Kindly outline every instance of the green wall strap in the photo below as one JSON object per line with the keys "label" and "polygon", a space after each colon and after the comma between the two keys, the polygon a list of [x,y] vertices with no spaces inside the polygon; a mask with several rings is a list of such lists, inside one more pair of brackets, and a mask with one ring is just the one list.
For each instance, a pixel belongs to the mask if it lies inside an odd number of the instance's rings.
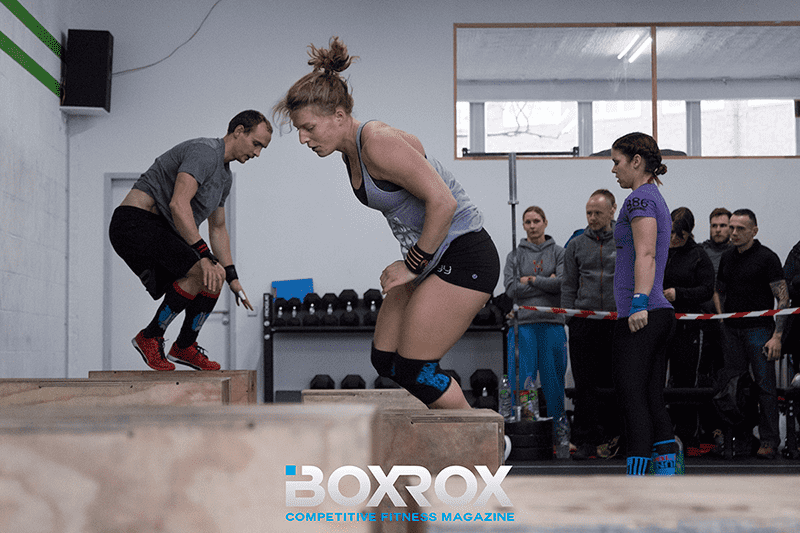
{"label": "green wall strap", "polygon": [[[57,96],[61,98],[62,88],[59,82],[7,37],[4,33],[0,32],[0,48],[36,78]],[[0,0],[5,2],[6,0]]]}
{"label": "green wall strap", "polygon": [[58,40],[49,33],[17,0],[0,0],[0,4],[1,2],[56,55],[60,58],[62,57],[62,48]]}

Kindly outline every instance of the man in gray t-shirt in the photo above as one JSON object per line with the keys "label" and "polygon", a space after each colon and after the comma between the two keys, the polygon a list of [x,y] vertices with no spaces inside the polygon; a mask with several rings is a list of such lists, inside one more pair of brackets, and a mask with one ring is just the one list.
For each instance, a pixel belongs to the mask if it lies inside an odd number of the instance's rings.
{"label": "man in gray t-shirt", "polygon": [[[147,365],[156,370],[175,370],[172,361],[200,370],[219,370],[221,365],[208,359],[196,340],[202,325],[214,308],[225,280],[236,296],[236,302],[253,309],[243,290],[234,266],[226,224],[224,204],[230,192],[232,179],[229,163],[234,160],[244,163],[258,155],[271,142],[272,126],[262,113],[251,109],[237,114],[229,123],[227,134],[222,138],[197,138],[179,144],[162,154],[140,178],[113,214],[108,235],[116,252],[139,278],[153,299],[164,298],[152,321],[131,341]],[[183,326],[167,357],[164,351],[164,333],[173,319],[182,311],[186,312]],[[198,228],[207,219],[210,248],[201,237]]]}

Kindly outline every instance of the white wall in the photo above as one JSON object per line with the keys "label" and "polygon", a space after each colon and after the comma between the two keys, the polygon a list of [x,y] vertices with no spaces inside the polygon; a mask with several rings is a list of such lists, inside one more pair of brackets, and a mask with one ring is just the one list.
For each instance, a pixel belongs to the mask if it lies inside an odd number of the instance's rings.
{"label": "white wall", "polygon": [[[493,235],[503,257],[511,248],[507,163],[503,161],[453,161],[453,22],[648,22],[782,20],[800,20],[800,6],[793,0],[772,0],[753,3],[742,0],[547,2],[524,0],[440,2],[417,0],[392,3],[361,0],[280,2],[259,0],[222,0],[195,38],[168,60],[151,68],[113,78],[111,116],[69,119],[69,183],[64,183],[66,172],[57,172],[61,187],[68,190],[68,240],[56,228],[52,237],[62,251],[69,247],[69,289],[54,287],[54,307],[63,306],[68,293],[68,348],[64,357],[63,342],[52,347],[70,376],[79,377],[102,366],[103,250],[107,239],[103,209],[105,172],[143,172],[157,155],[178,142],[196,136],[222,136],[228,120],[239,110],[252,107],[267,112],[291,84],[308,71],[306,45],[325,45],[330,36],[338,34],[361,59],[347,71],[354,90],[356,118],[377,118],[418,135],[429,153],[450,167],[486,215],[488,231]],[[236,264],[245,288],[254,300],[276,280],[313,276],[317,293],[377,287],[380,269],[399,257],[399,250],[381,216],[360,206],[349,190],[344,166],[334,156],[320,161],[291,135],[276,138],[259,160],[232,167],[237,177]],[[783,258],[798,237],[793,222],[800,195],[796,182],[800,164],[796,159],[670,160],[663,192],[670,206],[689,205],[701,222],[714,206],[752,207],[759,216],[762,240]],[[115,37],[114,70],[145,66],[168,54],[194,31],[214,1],[191,2],[80,0],[51,1],[66,14],[61,18],[34,12],[50,28],[108,29]],[[535,203],[545,208],[550,220],[549,232],[562,244],[574,229],[584,225],[583,207],[587,194],[603,185],[617,192],[608,161],[549,161],[519,161],[518,166],[520,207]],[[239,368],[257,368],[261,353],[261,320],[237,311],[237,359]],[[33,125],[14,153],[17,166],[41,160],[40,136],[51,135],[58,120],[52,116]],[[10,124],[23,122],[26,112],[15,113],[10,122],[2,121],[2,140],[15,137]],[[0,57],[0,84],[14,65]],[[49,159],[63,157],[63,149],[45,147]],[[42,113],[38,103],[30,105],[27,113]],[[24,216],[27,224],[36,220],[34,209]],[[19,296],[14,311],[28,306]],[[46,367],[36,366],[32,371],[46,375]],[[24,92],[34,91],[35,79]],[[697,238],[706,237],[701,225]]]}
{"label": "white wall", "polygon": [[[0,377],[17,377],[31,375],[46,377],[64,376],[66,372],[66,337],[65,320],[68,241],[66,237],[68,196],[66,124],[59,110],[59,98],[4,52],[0,52],[0,340]],[[58,80],[61,70],[59,58],[14,16],[4,6],[0,6],[0,31]],[[28,10],[55,38],[61,38],[67,27],[63,19],[64,6],[53,1],[26,2]]]}

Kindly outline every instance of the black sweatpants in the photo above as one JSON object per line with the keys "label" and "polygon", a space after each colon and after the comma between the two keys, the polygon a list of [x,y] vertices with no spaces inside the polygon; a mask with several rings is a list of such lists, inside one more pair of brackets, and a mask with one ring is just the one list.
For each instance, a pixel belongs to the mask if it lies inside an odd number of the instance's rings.
{"label": "black sweatpants", "polygon": [[653,443],[674,438],[671,420],[665,406],[664,391],[666,376],[665,358],[667,346],[674,331],[676,322],[674,309],[655,309],[648,313],[648,325],[634,333],[630,331],[627,318],[617,320],[614,333],[612,371],[618,402],[623,413],[627,457],[651,457]]}
{"label": "black sweatpants", "polygon": [[572,373],[575,385],[574,416],[571,431],[572,442],[577,445],[589,445],[596,446],[620,434],[621,426],[621,419],[615,398],[605,397],[599,394],[598,389],[613,387],[612,368],[612,353],[615,322],[607,320],[587,319],[575,317],[568,321],[570,358]]}

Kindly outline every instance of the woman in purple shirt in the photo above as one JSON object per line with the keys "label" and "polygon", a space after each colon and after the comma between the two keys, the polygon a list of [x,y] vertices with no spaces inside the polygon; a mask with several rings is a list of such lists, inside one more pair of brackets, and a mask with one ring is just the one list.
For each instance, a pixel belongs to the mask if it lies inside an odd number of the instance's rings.
{"label": "woman in purple shirt", "polygon": [[657,144],[651,136],[641,133],[631,133],[616,140],[612,146],[613,172],[622,188],[633,190],[622,205],[614,233],[617,249],[614,289],[618,314],[613,343],[613,373],[615,388],[623,411],[627,452],[627,474],[632,475],[645,475],[653,462],[656,474],[669,475],[675,473],[678,448],[664,400],[663,392],[666,376],[665,361],[666,347],[675,327],[674,309],[663,294],[663,281],[669,246],[672,223],[669,208],[658,190],[659,176],[668,170],[661,162],[661,154]]}

